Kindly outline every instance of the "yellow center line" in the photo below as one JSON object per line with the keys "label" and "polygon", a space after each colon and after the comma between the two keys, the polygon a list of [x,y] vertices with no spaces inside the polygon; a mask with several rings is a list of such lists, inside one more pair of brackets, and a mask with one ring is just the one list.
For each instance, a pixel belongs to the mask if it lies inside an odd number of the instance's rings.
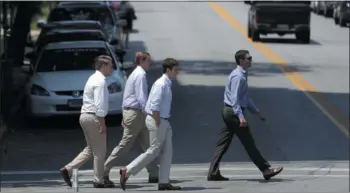
{"label": "yellow center line", "polygon": [[209,2],[210,7],[224,20],[228,22],[233,28],[245,37],[248,42],[249,42],[261,53],[272,63],[278,67],[292,83],[308,97],[315,105],[326,116],[336,125],[345,136],[349,139],[349,117],[344,115],[318,92],[313,86],[309,83],[297,72],[291,71],[286,61],[265,44],[260,42],[253,42],[247,35],[247,28],[240,23],[227,11],[223,7],[218,4],[214,2]]}

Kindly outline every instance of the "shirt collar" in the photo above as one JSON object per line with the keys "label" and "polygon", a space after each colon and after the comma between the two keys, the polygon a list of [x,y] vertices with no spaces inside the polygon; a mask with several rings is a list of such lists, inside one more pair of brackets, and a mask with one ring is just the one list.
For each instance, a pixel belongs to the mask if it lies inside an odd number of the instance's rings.
{"label": "shirt collar", "polygon": [[172,85],[172,82],[170,78],[165,74],[164,75],[163,73],[162,78],[164,78],[166,83],[170,85]]}
{"label": "shirt collar", "polygon": [[247,71],[242,68],[241,66],[237,65],[237,69],[244,74],[248,73],[247,72]]}
{"label": "shirt collar", "polygon": [[145,74],[146,74],[145,70],[140,66],[139,65],[135,68],[137,69],[141,72]]}
{"label": "shirt collar", "polygon": [[104,79],[106,79],[106,77],[102,74],[103,73],[98,70],[96,70],[95,74],[96,72],[96,74]]}

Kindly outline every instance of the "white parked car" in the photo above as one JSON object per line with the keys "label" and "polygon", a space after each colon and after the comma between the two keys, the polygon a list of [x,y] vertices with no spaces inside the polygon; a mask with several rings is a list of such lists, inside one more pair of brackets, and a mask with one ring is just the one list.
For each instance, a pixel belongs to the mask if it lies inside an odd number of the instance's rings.
{"label": "white parked car", "polygon": [[109,98],[109,114],[121,114],[121,108],[125,83],[125,76],[123,72],[123,67],[132,68],[132,63],[125,63],[124,66],[118,61],[115,53],[113,53],[113,48],[107,43],[103,41],[72,41],[70,42],[62,42],[47,44],[42,50],[37,61],[32,68],[32,77],[26,88],[25,106],[30,116],[37,117],[44,117],[60,115],[66,115],[79,114],[82,106],[82,96],[84,87],[89,76],[95,72],[93,62],[95,57],[102,54],[107,54],[113,58],[113,64],[115,69],[111,76],[107,77],[108,88],[110,93]]}

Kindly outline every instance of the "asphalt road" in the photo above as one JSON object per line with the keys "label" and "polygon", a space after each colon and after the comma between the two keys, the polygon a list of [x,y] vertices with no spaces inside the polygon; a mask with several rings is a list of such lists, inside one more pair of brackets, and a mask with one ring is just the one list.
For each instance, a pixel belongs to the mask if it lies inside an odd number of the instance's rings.
{"label": "asphalt road", "polygon": [[[150,84],[161,75],[160,62],[166,57],[173,57],[181,61],[181,71],[177,81],[173,85],[173,95],[172,118],[174,153],[172,178],[189,191],[218,192],[262,192],[266,191],[307,192],[349,191],[349,145],[348,141],[349,99],[349,29],[335,26],[332,20],[313,15],[311,23],[312,43],[308,45],[300,44],[291,39],[271,36],[259,43],[252,43],[246,38],[247,6],[240,2],[222,3],[192,3],[168,2],[164,3],[134,2],[139,20],[134,24],[139,32],[131,36],[129,59],[133,60],[135,51],[146,50],[150,52],[155,65],[148,74]],[[84,146],[84,140],[75,118],[71,119],[58,119],[42,120],[36,128],[28,128],[26,124],[13,135],[6,167],[7,172],[2,174],[2,185],[4,191],[73,191],[65,188],[57,175],[57,170],[72,159]],[[284,165],[286,169],[270,183],[264,183],[257,169],[253,166],[239,141],[235,139],[230,149],[223,158],[227,165],[221,172],[233,179],[229,182],[215,183],[205,181],[205,175],[219,135],[219,131],[223,125],[220,113],[222,106],[224,86],[227,76],[234,67],[233,61],[234,53],[239,49],[249,49],[255,63],[249,73],[249,84],[252,97],[268,119],[265,123],[248,114],[248,119],[257,144],[263,155],[274,165]],[[136,191],[155,190],[156,186],[143,183],[146,175],[144,171],[132,178],[129,188]],[[108,137],[109,151],[119,142],[123,131],[118,125],[119,119],[115,117],[114,124],[109,129]],[[91,171],[84,171],[81,178],[80,191],[95,191],[91,187]],[[117,165],[125,165],[139,154],[139,149],[135,148]],[[41,174],[24,174],[24,170],[31,170]],[[90,170],[92,166],[90,161],[82,170]],[[118,175],[114,172],[113,179],[118,180]],[[121,191],[117,189],[104,191]]]}

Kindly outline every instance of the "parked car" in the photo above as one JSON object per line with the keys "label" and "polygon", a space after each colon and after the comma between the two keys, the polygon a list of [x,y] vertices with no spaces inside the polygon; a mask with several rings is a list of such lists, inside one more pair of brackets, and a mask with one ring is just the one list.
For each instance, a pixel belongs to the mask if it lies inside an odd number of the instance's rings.
{"label": "parked car", "polygon": [[331,17],[333,14],[334,6],[336,5],[337,1],[317,1],[314,10],[315,8],[315,13],[320,14],[321,14],[327,17]]}
{"label": "parked car", "polygon": [[[47,21],[38,21],[38,26],[42,26],[47,23],[61,21],[75,21],[86,20],[99,21],[101,24],[109,39],[115,39],[119,42],[115,46],[116,49],[124,51],[125,45],[125,39],[122,28],[126,25],[126,20],[118,19],[116,16],[106,3],[100,2],[60,2],[50,13]],[[123,56],[119,56],[119,58],[121,61]],[[122,51],[119,53],[123,53]]]}
{"label": "parked car", "polygon": [[257,42],[260,38],[260,34],[266,35],[272,33],[280,35],[278,36],[283,36],[286,34],[295,34],[297,39],[305,43],[310,43],[310,14],[311,16],[310,2],[304,1],[254,1],[252,4],[248,14],[248,37]]}
{"label": "parked car", "polygon": [[347,25],[350,21],[350,1],[338,1],[334,8],[333,16],[335,24],[338,24],[343,27]]}
{"label": "parked car", "polygon": [[95,72],[93,62],[95,57],[102,54],[108,55],[112,57],[114,71],[111,76],[106,78],[109,92],[109,114],[120,114],[123,94],[125,83],[125,77],[123,71],[134,67],[132,63],[121,64],[112,50],[112,46],[104,41],[74,41],[72,42],[59,42],[47,44],[42,50],[36,64],[31,65],[32,71],[31,79],[26,88],[26,96],[24,101],[27,113],[31,117],[45,117],[61,115],[70,115],[79,114],[82,106],[82,96],[85,84],[90,75]]}

